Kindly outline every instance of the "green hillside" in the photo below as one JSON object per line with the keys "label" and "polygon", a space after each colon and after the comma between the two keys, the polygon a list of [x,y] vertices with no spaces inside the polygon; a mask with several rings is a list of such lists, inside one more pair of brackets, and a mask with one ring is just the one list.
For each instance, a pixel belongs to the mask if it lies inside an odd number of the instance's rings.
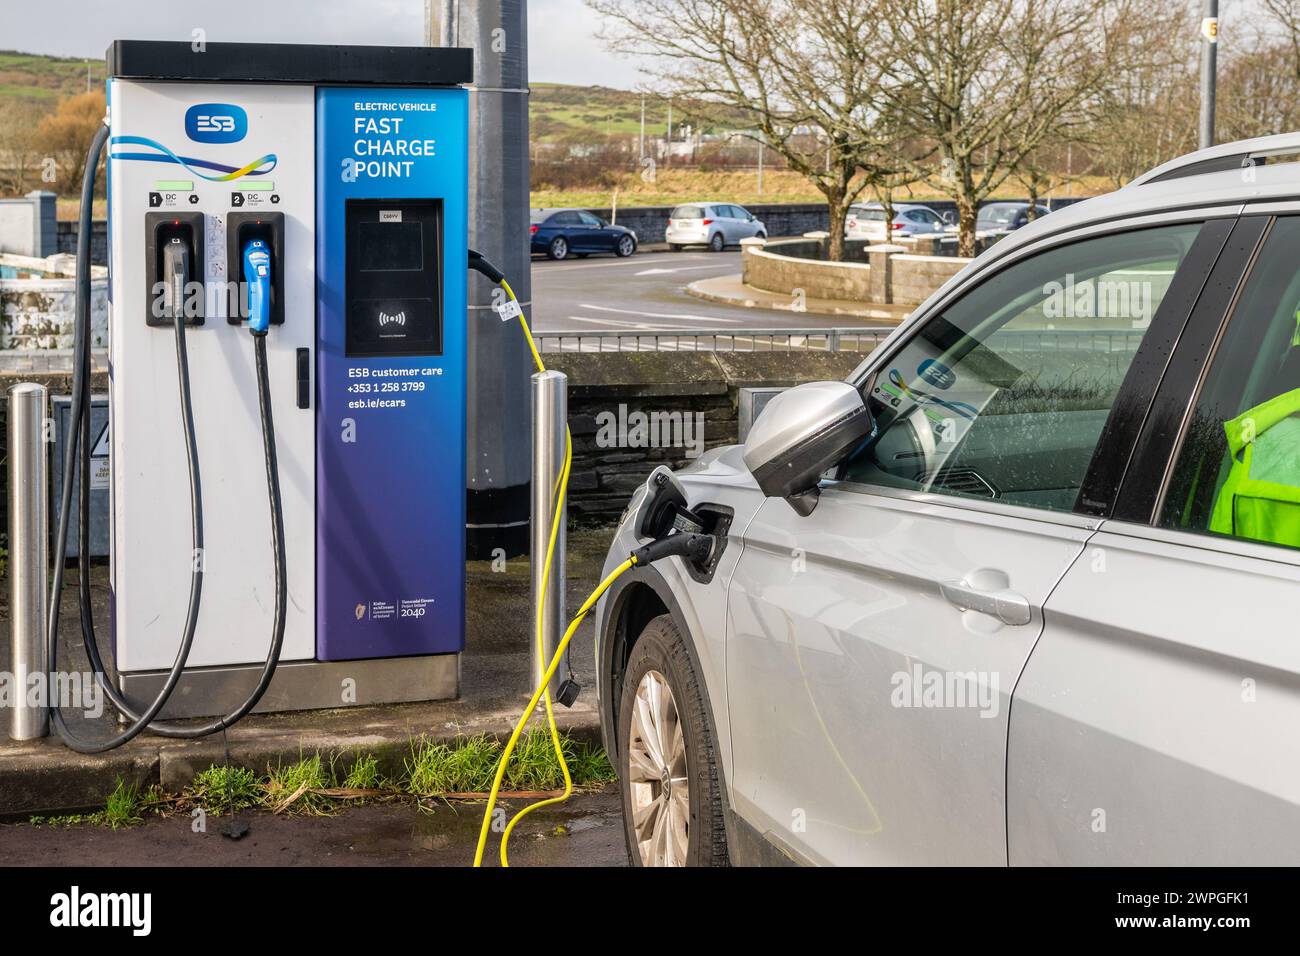
{"label": "green hillside", "polygon": [[[531,138],[535,142],[598,142],[609,136],[630,136],[639,133],[641,93],[595,86],[589,87],[544,83],[534,83],[530,99]],[[60,97],[86,91],[87,61],[0,50],[0,104],[21,100],[52,109]],[[648,136],[663,136],[668,119],[668,103],[657,97],[646,95],[646,131]],[[676,103],[673,109],[673,128],[698,121],[686,104]],[[92,59],[89,63],[92,88],[99,88],[104,78],[104,62]]]}
{"label": "green hillside", "polygon": [[87,87],[87,63],[89,63],[92,90],[100,88],[104,82],[105,66],[102,60],[67,59],[0,50],[0,103],[16,98],[41,103],[48,103],[51,107],[63,96],[84,92]]}

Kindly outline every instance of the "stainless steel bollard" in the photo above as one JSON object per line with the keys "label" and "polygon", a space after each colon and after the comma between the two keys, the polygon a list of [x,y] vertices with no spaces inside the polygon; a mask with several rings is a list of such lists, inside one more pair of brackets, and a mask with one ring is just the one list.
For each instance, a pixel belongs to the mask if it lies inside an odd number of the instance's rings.
{"label": "stainless steel bollard", "polygon": [[48,480],[45,439],[47,415],[47,389],[40,384],[22,383],[8,389],[7,435],[9,464],[8,474],[10,615],[12,661],[10,671],[20,692],[15,699],[10,722],[10,737],[15,740],[29,740],[49,735],[48,710],[27,705],[28,678],[32,674],[40,674],[42,683],[47,680],[46,626],[48,599]]}
{"label": "stainless steel bollard", "polygon": [[[557,480],[563,465],[565,448],[567,415],[567,376],[557,371],[545,371],[532,375],[531,551],[532,617],[528,631],[532,642],[531,690],[540,682],[562,636],[565,623],[565,571],[567,507],[561,511],[552,564],[546,587],[540,646],[537,637],[538,610],[542,600],[542,582],[554,513],[552,509]],[[554,696],[563,677],[564,670],[561,664],[548,686]]]}

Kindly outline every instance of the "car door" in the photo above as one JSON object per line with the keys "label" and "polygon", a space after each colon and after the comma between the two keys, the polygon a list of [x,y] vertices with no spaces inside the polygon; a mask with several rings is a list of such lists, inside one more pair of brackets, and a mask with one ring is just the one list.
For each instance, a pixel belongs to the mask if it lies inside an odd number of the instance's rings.
{"label": "car door", "polygon": [[586,247],[584,251],[595,252],[612,251],[613,246],[612,232],[605,227],[605,223],[598,217],[588,211],[580,211],[579,215],[582,225],[586,242]]}
{"label": "car door", "polygon": [[1046,603],[1046,628],[1016,689],[1009,736],[1008,815],[1010,860],[1021,864],[1259,865],[1300,863],[1300,527],[1300,334],[1299,216],[1246,215],[1237,225],[1167,371],[1115,505],[1115,517],[1107,521]]}
{"label": "car door", "polygon": [[742,207],[734,205],[730,207],[734,215],[736,226],[736,241],[755,236],[758,231],[756,220],[747,210]]}
{"label": "car door", "polygon": [[[729,772],[733,804],[742,819],[790,855],[810,862],[866,864],[1004,864],[1007,860],[1005,786],[1008,713],[1012,690],[1042,628],[1044,603],[1098,526],[1099,518],[1080,511],[1079,503],[1100,493],[1087,485],[1099,446],[1117,452],[1113,416],[1126,420],[1149,400],[1152,375],[1195,299],[1176,292],[1190,283],[1203,283],[1207,250],[1223,245],[1224,233],[1195,221],[1050,240],[940,303],[870,368],[862,387],[877,423],[873,438],[826,482],[814,513],[802,518],[783,500],[767,500],[744,532],[744,548],[728,594],[727,676],[733,764]],[[1081,315],[1061,300],[1061,289],[1102,288],[1111,277],[1139,268],[1151,276],[1150,296],[1102,317]]]}

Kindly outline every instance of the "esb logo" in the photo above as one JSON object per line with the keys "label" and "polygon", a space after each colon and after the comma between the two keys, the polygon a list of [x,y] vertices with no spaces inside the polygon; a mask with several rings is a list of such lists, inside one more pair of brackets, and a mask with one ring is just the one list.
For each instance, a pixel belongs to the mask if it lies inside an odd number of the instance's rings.
{"label": "esb logo", "polygon": [[192,105],[187,111],[185,117],[185,127],[187,136],[192,140],[205,143],[232,143],[240,141],[246,136],[248,127],[247,114],[243,108],[234,104],[211,103]]}

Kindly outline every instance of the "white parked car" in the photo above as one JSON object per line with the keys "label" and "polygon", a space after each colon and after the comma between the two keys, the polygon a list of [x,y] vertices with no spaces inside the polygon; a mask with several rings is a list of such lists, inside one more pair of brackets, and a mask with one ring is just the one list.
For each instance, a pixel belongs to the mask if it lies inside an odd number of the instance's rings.
{"label": "white parked car", "polygon": [[886,228],[885,211],[881,204],[873,202],[851,205],[846,221],[845,236],[849,239],[881,242],[903,237],[923,235],[939,235],[945,231],[946,223],[943,217],[927,206],[916,204],[895,204],[892,228]]}
{"label": "white parked car", "polygon": [[672,558],[622,574],[599,602],[596,635],[598,700],[604,739],[622,786],[627,844],[636,865],[790,862],[861,865],[1247,865],[1300,863],[1300,363],[1296,316],[1300,293],[1300,163],[1300,132],[1204,149],[1148,172],[1117,192],[1062,209],[1006,235],[932,295],[843,382],[804,383],[771,399],[741,445],[708,451],[676,473],[658,469],[635,495],[610,547],[606,575],[646,542],[687,527],[712,538],[705,558]]}
{"label": "white parked car", "polygon": [[767,231],[764,223],[739,205],[723,203],[706,202],[680,205],[673,210],[668,221],[665,237],[672,251],[679,251],[687,245],[704,245],[716,252],[721,252],[726,246],[738,244],[741,239],[752,237],[767,238]]}

